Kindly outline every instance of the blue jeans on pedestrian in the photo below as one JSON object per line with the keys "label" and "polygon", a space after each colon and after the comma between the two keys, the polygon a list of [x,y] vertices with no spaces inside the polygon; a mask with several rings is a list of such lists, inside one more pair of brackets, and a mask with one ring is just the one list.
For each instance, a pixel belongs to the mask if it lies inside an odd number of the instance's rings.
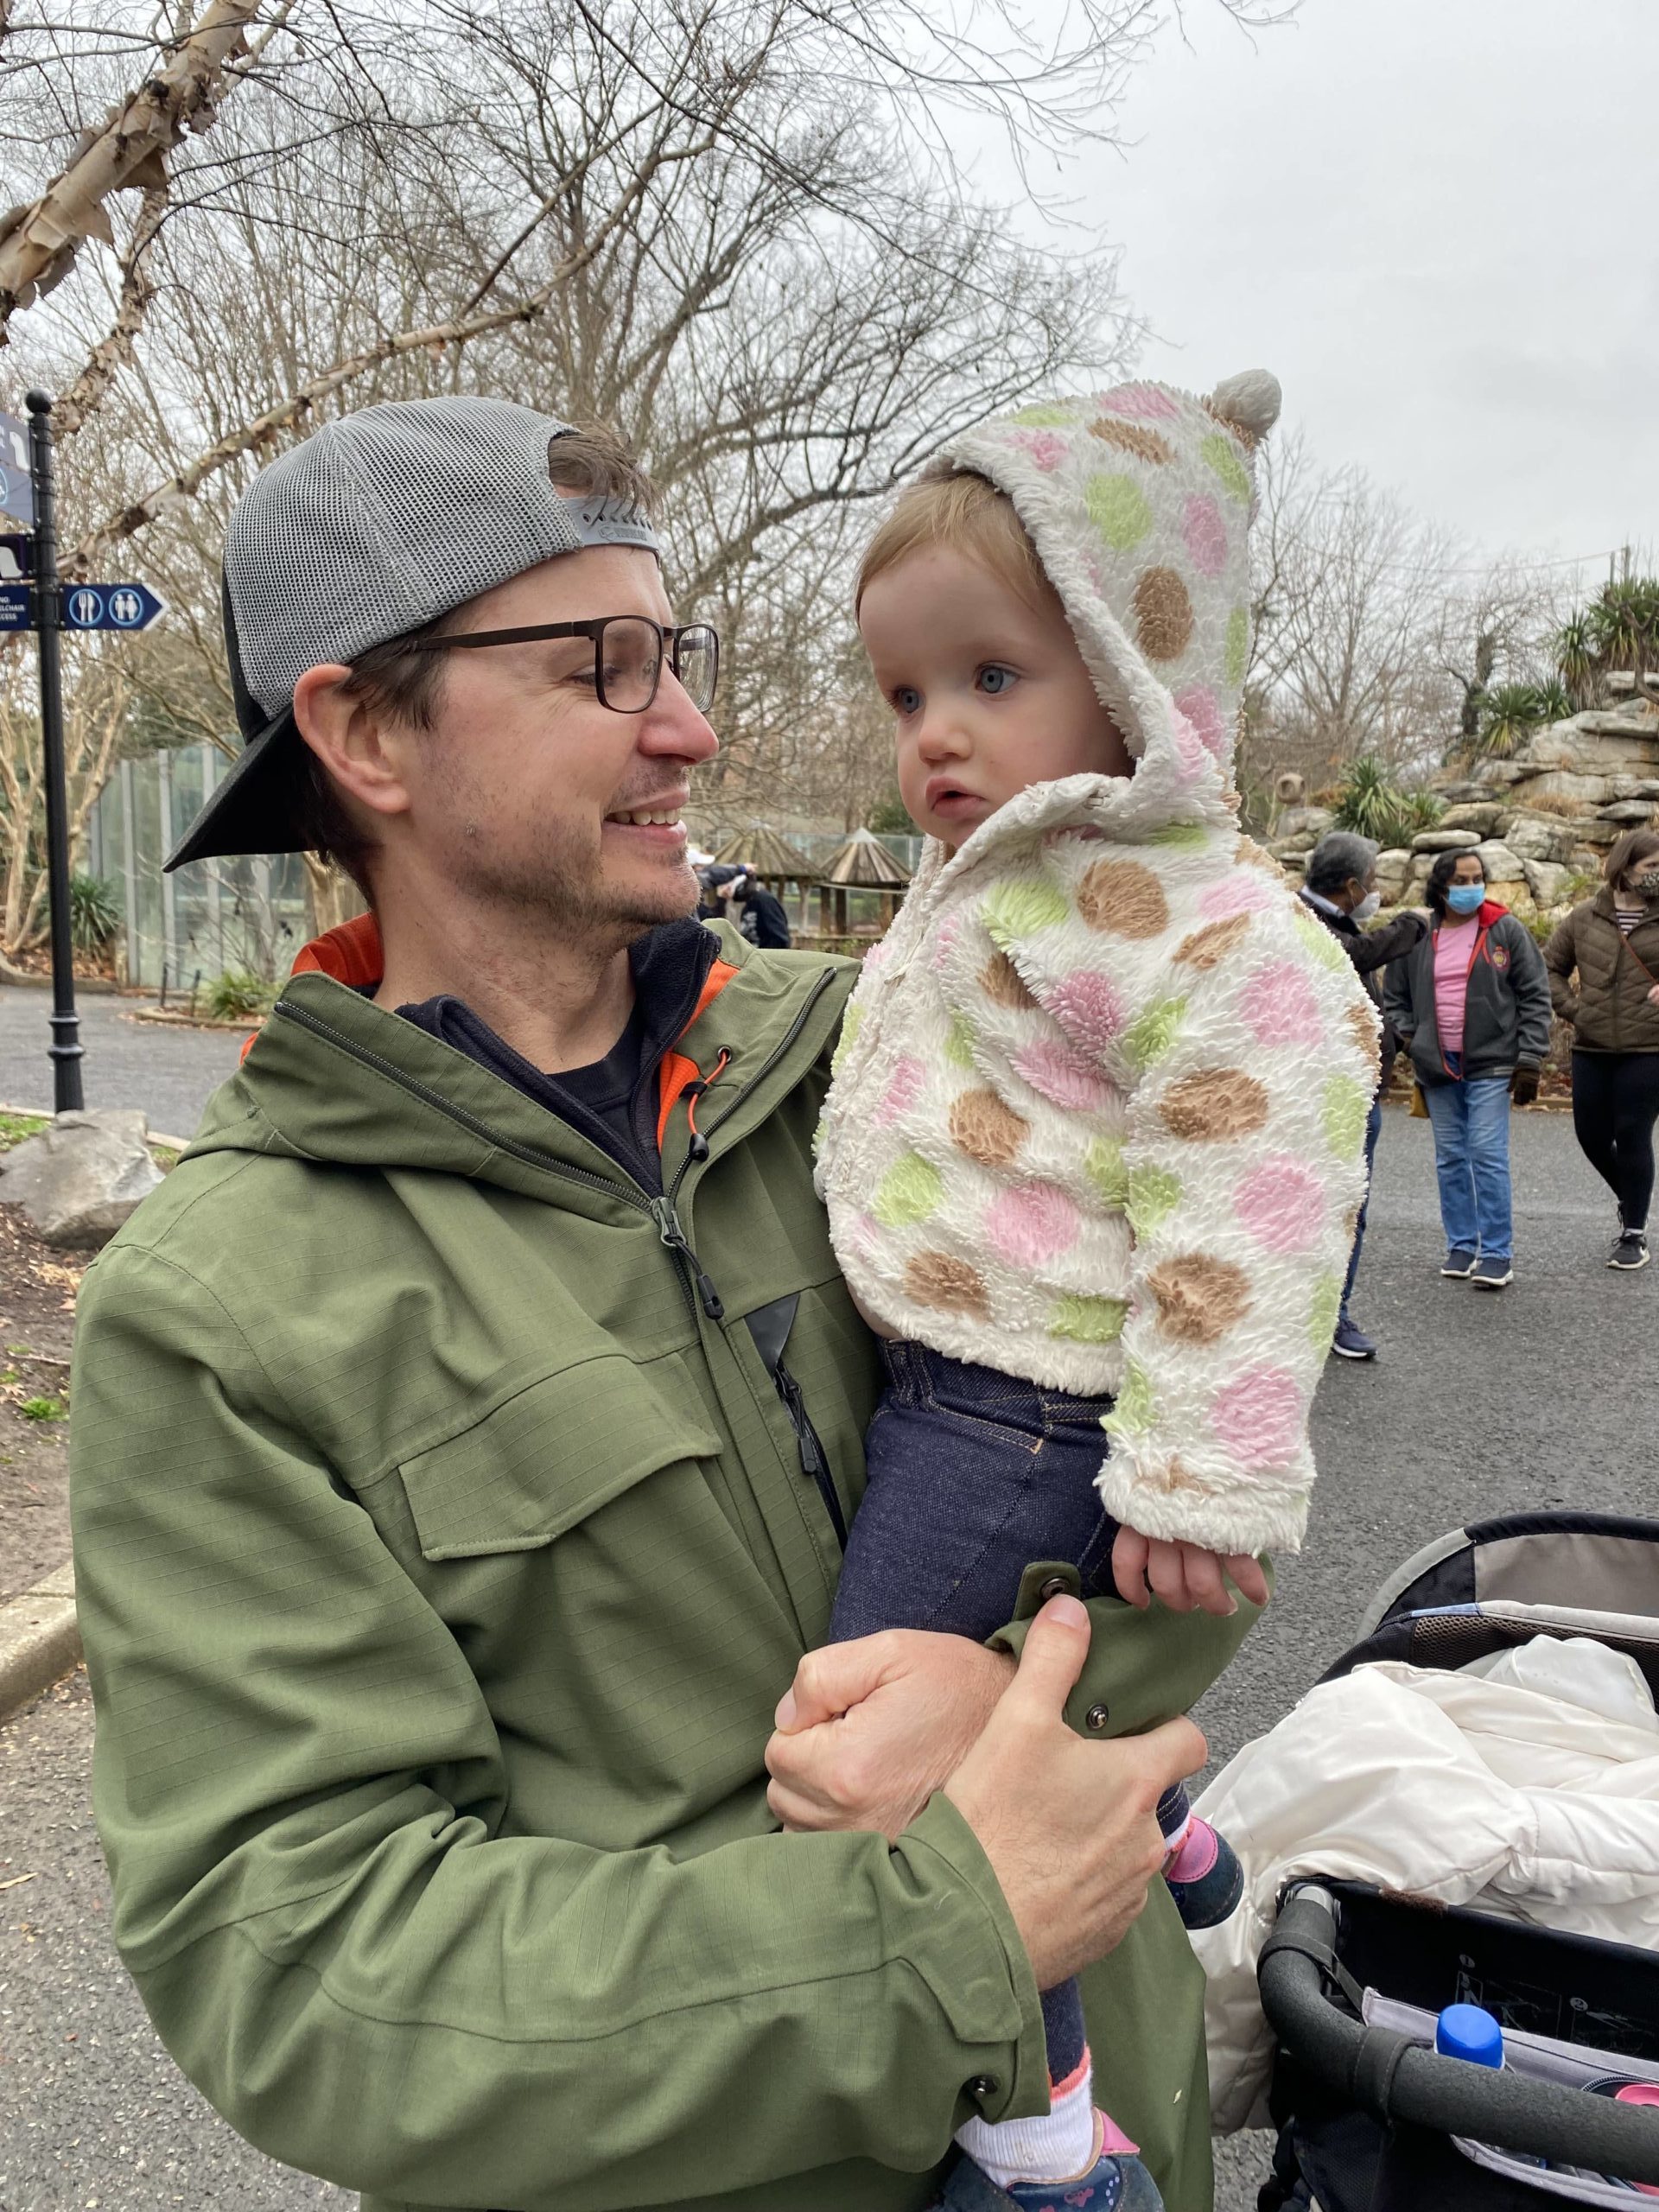
{"label": "blue jeans on pedestrian", "polygon": [[1460,1054],[1447,1053],[1446,1062],[1456,1080],[1424,1085],[1426,1101],[1433,1129],[1441,1216],[1448,1247],[1478,1252],[1483,1258],[1508,1261],[1512,1257],[1512,1224],[1509,1140],[1510,1100],[1508,1072],[1463,1080]]}
{"label": "blue jeans on pedestrian", "polygon": [[1381,1093],[1373,1100],[1366,1127],[1364,1146],[1366,1186],[1357,1217],[1353,1242],[1341,1299],[1340,1316],[1344,1321],[1349,1319],[1349,1304],[1357,1278],[1365,1232],[1375,1158],[1382,1120]]}
{"label": "blue jeans on pedestrian", "polygon": [[[920,1344],[887,1340],[880,1345],[889,1380],[867,1434],[868,1485],[853,1522],[830,1630],[831,1643],[898,1627],[961,1634],[982,1643],[1012,1618],[1024,1570],[1035,1560],[1074,1564],[1085,1597],[1110,1589],[1110,1555],[1118,1525],[1105,1510],[1095,1484],[1109,1446],[1100,1424],[1112,1400],[1077,1396],[953,1359]],[[1075,1981],[1041,1995],[1051,2078],[1058,2082],[1076,2070],[1087,2046],[1082,2005]],[[1166,1835],[1178,1830],[1187,1817],[1186,1791],[1178,1784],[1159,1802],[1158,1820]]]}

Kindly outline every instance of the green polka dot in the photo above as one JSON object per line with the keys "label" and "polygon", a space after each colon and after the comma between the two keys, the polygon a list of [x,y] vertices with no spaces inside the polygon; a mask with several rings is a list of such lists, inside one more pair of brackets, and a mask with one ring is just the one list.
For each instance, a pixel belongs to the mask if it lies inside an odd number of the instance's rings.
{"label": "green polka dot", "polygon": [[1133,1361],[1129,1363],[1111,1413],[1106,1416],[1103,1425],[1109,1433],[1133,1436],[1144,1433],[1153,1427],[1156,1415],[1156,1401],[1150,1382],[1143,1369]]}
{"label": "green polka dot", "polygon": [[1143,492],[1132,477],[1120,474],[1096,475],[1090,479],[1084,492],[1088,513],[1104,540],[1117,551],[1129,550],[1147,536],[1153,524],[1152,509]]}
{"label": "green polka dot", "polygon": [[1341,1158],[1356,1158],[1363,1147],[1365,1127],[1370,1114],[1370,1093],[1351,1077],[1335,1075],[1327,1079],[1322,1093],[1323,1121],[1326,1139],[1333,1154]]}
{"label": "green polka dot", "polygon": [[1095,1138],[1089,1142],[1083,1162],[1084,1174],[1105,1204],[1121,1211],[1128,1205],[1130,1180],[1124,1163],[1122,1141],[1117,1139]]}
{"label": "green polka dot", "polygon": [[919,1224],[936,1211],[943,1199],[943,1181],[937,1169],[918,1154],[911,1152],[899,1160],[883,1179],[871,1208],[875,1217],[883,1226],[896,1230]]}
{"label": "green polka dot", "polygon": [[994,943],[1006,953],[1016,943],[1044,929],[1058,926],[1068,918],[1070,909],[1064,893],[1052,882],[1029,879],[1008,879],[992,887],[982,910],[984,925]]}
{"label": "green polka dot", "polygon": [[1248,504],[1251,496],[1251,485],[1249,473],[1238,454],[1232,441],[1226,434],[1217,432],[1206,436],[1200,443],[1201,455],[1220,480],[1226,491],[1234,497]]}
{"label": "green polka dot", "polygon": [[1154,845],[1179,849],[1202,847],[1207,843],[1211,833],[1205,823],[1198,822],[1173,822],[1165,825],[1146,841]]}
{"label": "green polka dot", "polygon": [[1131,1228],[1139,1237],[1147,1235],[1181,1203],[1182,1188],[1179,1178],[1172,1171],[1150,1166],[1141,1166],[1129,1172],[1127,1211]]}
{"label": "green polka dot", "polygon": [[1248,668],[1250,645],[1250,622],[1248,609],[1242,606],[1234,608],[1229,617],[1225,636],[1224,666],[1224,680],[1229,686],[1236,687],[1243,683]]}
{"label": "green polka dot", "polygon": [[1058,428],[1069,425],[1073,419],[1072,410],[1060,404],[1045,403],[1031,406],[1017,413],[1013,419],[1017,426],[1037,428]]}
{"label": "green polka dot", "polygon": [[1294,918],[1306,950],[1317,963],[1333,972],[1344,973],[1349,972],[1350,963],[1341,940],[1303,907],[1300,907]]}
{"label": "green polka dot", "polygon": [[1145,1009],[1123,1033],[1123,1048],[1133,1066],[1141,1073],[1167,1054],[1173,1044],[1187,1007],[1185,997],[1160,1001]]}
{"label": "green polka dot", "polygon": [[853,1048],[864,1018],[864,1008],[855,1004],[849,1007],[844,1016],[838,1040],[832,1058],[831,1073],[838,1076]]}
{"label": "green polka dot", "polygon": [[1122,1334],[1128,1311],[1127,1301],[1111,1298],[1068,1294],[1058,1300],[1049,1330],[1050,1338],[1086,1344],[1105,1344],[1117,1341]]}
{"label": "green polka dot", "polygon": [[965,1016],[959,1011],[953,1014],[944,1048],[945,1058],[950,1064],[960,1069],[971,1070],[974,1065],[974,1049],[976,1033]]}
{"label": "green polka dot", "polygon": [[1310,1305],[1307,1323],[1308,1339],[1313,1350],[1319,1354],[1328,1351],[1340,1312],[1342,1285],[1333,1274],[1321,1279],[1315,1287]]}

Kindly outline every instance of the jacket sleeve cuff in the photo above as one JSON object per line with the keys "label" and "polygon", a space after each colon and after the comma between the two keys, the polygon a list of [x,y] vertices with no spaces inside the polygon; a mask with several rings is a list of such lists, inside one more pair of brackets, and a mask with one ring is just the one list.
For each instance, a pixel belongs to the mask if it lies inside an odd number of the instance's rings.
{"label": "jacket sleeve cuff", "polygon": [[1047,2111],[1049,2097],[1046,2047],[1039,1997],[1029,1959],[995,1873],[973,1830],[949,1798],[938,1791],[893,1847],[907,1862],[919,1888],[931,1893],[939,1908],[921,1918],[918,1936],[907,1945],[907,1955],[937,1999],[961,2048],[963,2094],[969,2101],[957,2120],[977,2114],[987,2120],[1035,2116]]}

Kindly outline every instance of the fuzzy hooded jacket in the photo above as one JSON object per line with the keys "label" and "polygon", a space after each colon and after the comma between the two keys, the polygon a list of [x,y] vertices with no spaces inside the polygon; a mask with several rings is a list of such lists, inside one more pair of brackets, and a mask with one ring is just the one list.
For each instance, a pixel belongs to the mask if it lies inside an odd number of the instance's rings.
{"label": "fuzzy hooded jacket", "polygon": [[981,825],[953,855],[931,840],[893,930],[869,957],[849,1012],[823,1128],[818,1173],[838,1259],[864,1311],[896,1334],[1047,1387],[1116,1398],[1100,1490],[1113,1516],[1152,1537],[1189,1540],[1224,1553],[1298,1548],[1313,1478],[1306,1410],[1332,1337],[1363,1179],[1362,1140],[1377,1070],[1377,1015],[1344,951],[1236,827],[1230,752],[1249,639],[1247,552],[1254,444],[1277,415],[1276,383],[1242,377],[1205,401],[1147,384],[1034,410],[965,435],[944,465],[983,474],[1009,495],[1065,607],[1084,659],[1136,762],[1129,777],[1080,776],[1031,786]]}

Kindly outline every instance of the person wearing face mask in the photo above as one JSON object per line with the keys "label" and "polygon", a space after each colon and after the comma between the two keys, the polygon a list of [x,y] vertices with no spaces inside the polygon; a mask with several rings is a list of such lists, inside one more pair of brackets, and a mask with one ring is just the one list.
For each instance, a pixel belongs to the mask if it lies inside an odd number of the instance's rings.
{"label": "person wearing face mask", "polygon": [[1529,931],[1502,904],[1487,897],[1484,864],[1473,850],[1442,852],[1433,865],[1427,888],[1432,925],[1420,943],[1389,970],[1385,992],[1385,1014],[1409,1053],[1433,1127],[1440,1206],[1447,1247],[1441,1274],[1497,1292],[1512,1281],[1512,1218],[1508,1121],[1510,1105],[1533,1103],[1550,1035],[1550,994],[1544,964]]}
{"label": "person wearing face mask", "polygon": [[[1337,830],[1322,839],[1309,856],[1300,897],[1340,942],[1373,1001],[1382,1009],[1382,978],[1389,963],[1410,951],[1427,932],[1423,918],[1414,911],[1402,912],[1378,930],[1366,928],[1382,902],[1376,883],[1377,843],[1355,833]],[[1399,1040],[1384,1018],[1378,1083],[1371,1103],[1365,1135],[1366,1195],[1360,1206],[1332,1350],[1336,1356],[1357,1361],[1375,1358],[1378,1346],[1352,1319],[1349,1307],[1363,1248],[1375,1154],[1382,1123],[1382,1099],[1389,1086]]]}
{"label": "person wearing face mask", "polygon": [[1618,1205],[1618,1226],[1608,1266],[1629,1272],[1649,1263],[1648,1217],[1655,1180],[1654,1126],[1659,1116],[1659,831],[1642,827],[1622,836],[1607,855],[1604,887],[1558,924],[1544,953],[1555,1011],[1573,1027],[1573,1089],[1575,1135],[1586,1158],[1612,1190]]}

